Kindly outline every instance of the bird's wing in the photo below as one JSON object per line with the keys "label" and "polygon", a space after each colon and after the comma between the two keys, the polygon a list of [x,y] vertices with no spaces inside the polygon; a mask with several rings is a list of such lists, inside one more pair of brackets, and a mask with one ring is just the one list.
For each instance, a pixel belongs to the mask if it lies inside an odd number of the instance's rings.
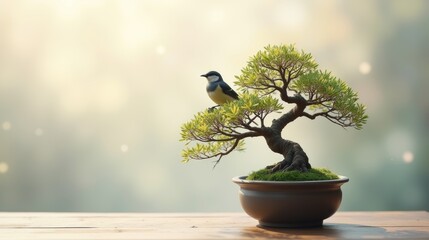
{"label": "bird's wing", "polygon": [[233,98],[238,100],[239,99],[238,95],[228,84],[224,82],[221,82],[219,83],[221,87],[223,92]]}

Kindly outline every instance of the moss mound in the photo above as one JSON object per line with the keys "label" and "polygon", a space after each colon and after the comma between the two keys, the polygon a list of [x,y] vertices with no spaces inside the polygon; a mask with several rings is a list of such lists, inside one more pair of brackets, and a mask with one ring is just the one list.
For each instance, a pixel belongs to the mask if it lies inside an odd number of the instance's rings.
{"label": "moss mound", "polygon": [[325,168],[312,168],[308,172],[290,171],[281,171],[273,173],[270,173],[268,169],[262,169],[251,173],[246,179],[249,180],[277,181],[307,181],[324,180],[328,180],[339,179],[338,175]]}

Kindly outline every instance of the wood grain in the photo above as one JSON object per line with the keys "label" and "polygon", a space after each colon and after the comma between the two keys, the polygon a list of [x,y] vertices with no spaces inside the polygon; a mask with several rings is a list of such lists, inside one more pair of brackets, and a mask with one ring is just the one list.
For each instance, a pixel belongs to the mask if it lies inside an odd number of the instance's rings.
{"label": "wood grain", "polygon": [[429,239],[429,212],[339,212],[332,217],[326,220],[323,228],[307,229],[264,229],[256,226],[257,222],[243,213],[0,213],[0,239],[256,239],[358,239],[365,238]]}

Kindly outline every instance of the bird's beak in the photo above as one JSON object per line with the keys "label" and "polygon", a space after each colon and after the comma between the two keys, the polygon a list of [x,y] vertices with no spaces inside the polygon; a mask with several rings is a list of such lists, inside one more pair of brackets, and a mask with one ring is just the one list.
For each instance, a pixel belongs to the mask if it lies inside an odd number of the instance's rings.
{"label": "bird's beak", "polygon": [[207,77],[207,75],[205,74],[203,74],[199,76],[203,77]]}

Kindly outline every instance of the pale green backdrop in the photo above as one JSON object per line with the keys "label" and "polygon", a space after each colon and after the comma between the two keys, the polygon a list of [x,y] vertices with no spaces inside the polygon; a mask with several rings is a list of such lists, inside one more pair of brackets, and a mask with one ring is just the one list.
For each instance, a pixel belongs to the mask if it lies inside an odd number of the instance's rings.
{"label": "pale green backdrop", "polygon": [[429,2],[421,0],[403,1],[183,1],[20,0],[14,1],[2,0],[0,4],[0,211],[142,211],[146,212],[217,211],[241,211],[237,196],[238,187],[231,182],[231,178],[280,160],[280,156],[269,151],[262,139],[252,139],[247,142],[247,150],[224,158],[214,171],[212,160],[180,164],[180,153],[183,143],[179,142],[180,125],[196,113],[213,105],[205,92],[206,81],[200,75],[210,70],[218,70],[230,85],[250,56],[268,44],[295,43],[296,47],[312,53],[322,68],[330,70],[360,93],[361,102],[367,105],[368,123],[361,131],[343,129],[324,119],[299,119],[285,129],[284,136],[302,144],[314,166],[327,167],[352,179],[344,187],[342,210],[429,210],[429,78]]}

